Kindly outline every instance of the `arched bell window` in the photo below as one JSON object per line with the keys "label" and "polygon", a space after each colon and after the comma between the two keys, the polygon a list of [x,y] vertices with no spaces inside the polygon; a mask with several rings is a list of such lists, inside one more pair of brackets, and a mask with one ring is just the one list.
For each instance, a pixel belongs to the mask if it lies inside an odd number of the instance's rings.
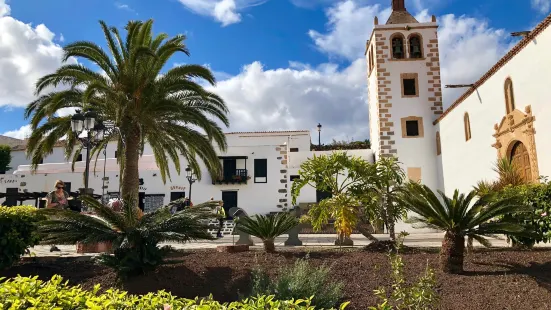
{"label": "arched bell window", "polygon": [[397,34],[392,35],[391,39],[392,57],[394,59],[401,59],[405,58],[405,51],[404,38],[402,34],[397,33]]}
{"label": "arched bell window", "polygon": [[414,34],[410,35],[408,40],[409,44],[409,57],[412,58],[422,58],[423,56],[422,43],[422,39],[420,35],[418,34]]}
{"label": "arched bell window", "polygon": [[511,113],[515,108],[515,101],[513,88],[513,84],[511,78],[507,78],[504,85],[505,91],[506,111],[507,114]]}

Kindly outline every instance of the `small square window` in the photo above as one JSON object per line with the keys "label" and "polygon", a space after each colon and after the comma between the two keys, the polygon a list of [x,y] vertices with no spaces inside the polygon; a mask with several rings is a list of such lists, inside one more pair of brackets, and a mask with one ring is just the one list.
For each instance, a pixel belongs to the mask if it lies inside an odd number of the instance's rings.
{"label": "small square window", "polygon": [[300,175],[291,175],[290,177],[290,181],[293,182],[293,181],[298,180],[300,179]]}
{"label": "small square window", "polygon": [[83,157],[82,154],[79,154],[76,161],[79,162],[83,161]]}
{"label": "small square window", "polygon": [[416,86],[416,79],[412,79],[408,78],[409,79],[403,79],[403,82],[404,96],[415,96],[417,95]]}
{"label": "small square window", "polygon": [[117,158],[118,158],[118,151],[115,151],[114,157]]}
{"label": "small square window", "polygon": [[419,125],[417,120],[410,120],[406,121],[406,135],[409,137],[414,137],[419,136]]}
{"label": "small square window", "polygon": [[290,148],[290,152],[299,152],[299,148]]}

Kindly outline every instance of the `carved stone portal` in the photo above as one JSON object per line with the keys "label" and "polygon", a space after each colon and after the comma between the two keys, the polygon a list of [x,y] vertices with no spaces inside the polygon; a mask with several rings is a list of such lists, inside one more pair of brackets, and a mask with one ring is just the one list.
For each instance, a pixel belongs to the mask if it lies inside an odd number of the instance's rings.
{"label": "carved stone portal", "polygon": [[506,115],[499,124],[495,124],[494,128],[496,133],[492,136],[497,140],[492,146],[497,149],[499,159],[500,158],[506,157],[510,160],[513,160],[512,153],[518,148],[514,147],[519,145],[519,141],[524,146],[529,157],[530,169],[530,181],[537,182],[539,178],[539,173],[537,155],[536,149],[534,124],[535,118],[532,114],[531,106],[527,106],[524,113],[516,109]]}

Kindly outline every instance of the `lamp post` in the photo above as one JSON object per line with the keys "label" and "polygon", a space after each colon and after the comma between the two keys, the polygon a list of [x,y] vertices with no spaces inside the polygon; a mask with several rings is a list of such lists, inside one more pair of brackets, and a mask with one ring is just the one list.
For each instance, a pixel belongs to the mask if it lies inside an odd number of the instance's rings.
{"label": "lamp post", "polygon": [[317,126],[318,136],[318,146],[321,147],[321,132],[322,126],[319,122]]}
{"label": "lamp post", "polygon": [[189,193],[188,197],[191,203],[191,198],[192,184],[197,180],[193,171],[191,167],[188,165],[186,169],[186,177],[189,183]]}
{"label": "lamp post", "polygon": [[[101,122],[97,120],[97,114],[93,111],[89,110],[83,114],[78,110],[71,118],[71,129],[86,150],[85,174],[84,187],[84,194],[87,195],[89,186],[89,174],[90,154],[90,150],[97,142],[102,140],[103,138],[105,128]],[[80,135],[86,129],[86,137],[81,138]]]}

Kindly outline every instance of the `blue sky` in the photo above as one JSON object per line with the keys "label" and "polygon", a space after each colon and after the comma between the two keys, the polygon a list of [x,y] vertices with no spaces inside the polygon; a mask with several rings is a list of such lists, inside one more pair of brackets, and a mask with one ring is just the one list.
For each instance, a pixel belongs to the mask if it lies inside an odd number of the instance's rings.
{"label": "blue sky", "polygon": [[[0,133],[21,137],[28,132],[22,109],[33,98],[32,85],[37,77],[52,71],[58,66],[63,44],[78,40],[90,40],[103,44],[104,40],[98,24],[100,19],[121,29],[129,19],[155,19],[154,31],[171,34],[186,33],[192,57],[179,56],[174,58],[173,63],[195,63],[211,66],[220,81],[215,89],[227,102],[230,108],[232,125],[228,130],[314,129],[318,122],[324,124],[324,139],[365,139],[369,136],[365,82],[365,63],[362,57],[362,49],[371,32],[374,15],[383,17],[392,0],[267,0],[157,0],[85,1],[63,0],[38,1],[34,0],[0,0],[0,73],[0,106],[1,112]],[[443,81],[471,81],[481,75],[514,43],[508,35],[511,31],[529,30],[549,13],[551,0],[438,0],[405,0],[408,11],[421,18],[436,14],[441,25],[440,31]],[[444,99],[448,106],[458,94],[447,92]],[[479,64],[472,67],[473,56]],[[457,46],[463,46],[464,53],[459,52]]]}

